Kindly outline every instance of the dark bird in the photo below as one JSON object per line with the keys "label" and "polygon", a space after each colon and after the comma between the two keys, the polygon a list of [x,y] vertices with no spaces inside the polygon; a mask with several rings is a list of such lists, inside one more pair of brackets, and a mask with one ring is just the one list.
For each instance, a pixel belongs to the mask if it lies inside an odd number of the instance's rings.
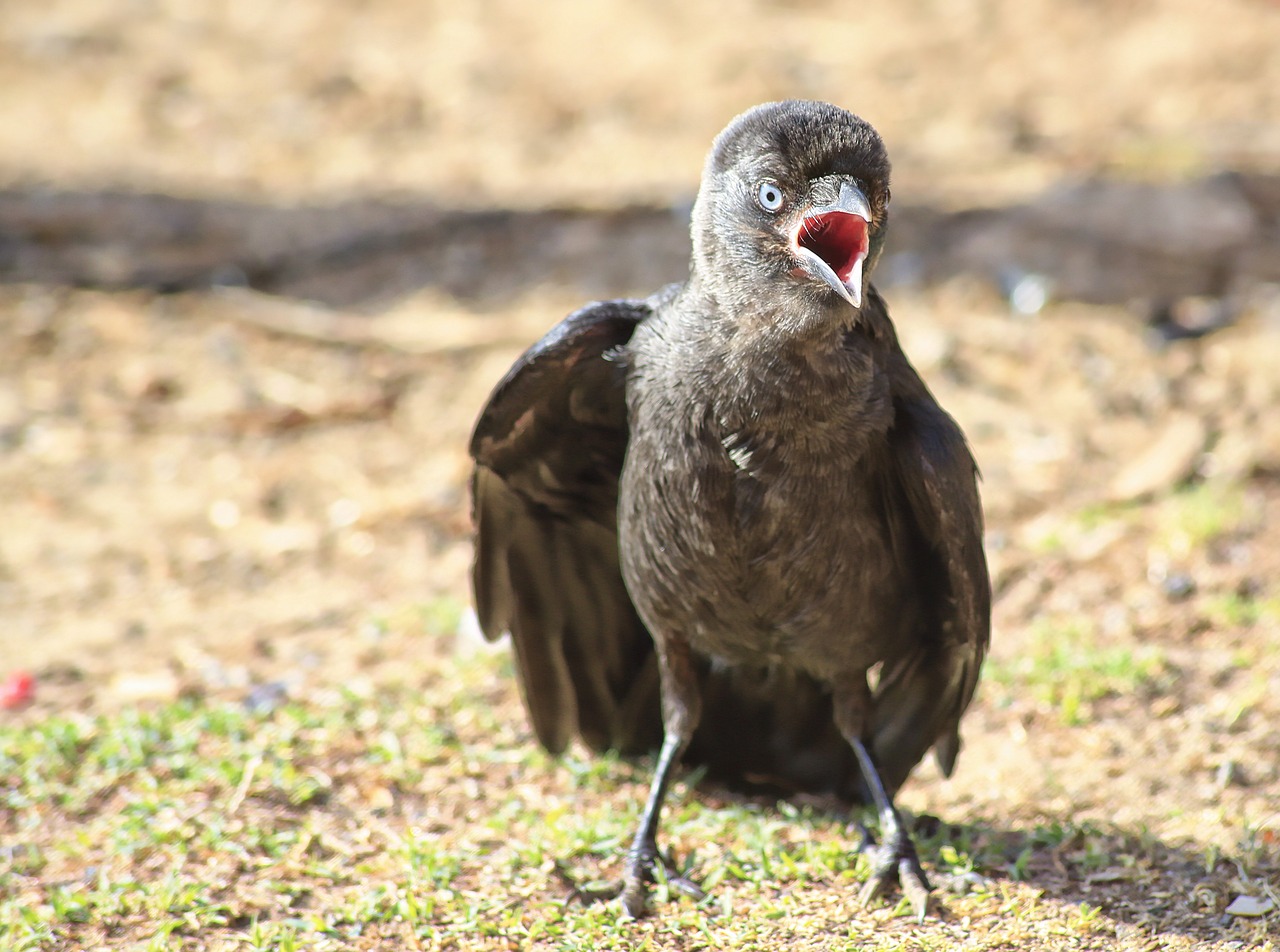
{"label": "dark bird", "polygon": [[868,279],[885,239],[890,167],[882,140],[867,122],[830,104],[789,101],[758,106],[733,120],[711,147],[693,212],[690,278],[647,299],[594,303],[571,315],[525,353],[496,386],[476,425],[471,446],[476,547],[473,581],[480,626],[491,640],[510,631],[526,706],[541,744],[558,753],[577,735],[591,748],[639,752],[661,745],[651,790],[617,890],[628,913],[640,915],[656,863],[670,869],[669,883],[696,897],[701,891],[678,875],[656,845],[660,809],[677,762],[700,765],[726,780],[788,791],[822,791],[875,804],[881,825],[864,904],[897,879],[922,917],[930,886],[892,796],[931,747],[948,775],[959,751],[958,723],[973,694],[989,637],[990,595],[974,462],[960,428],[935,400],[900,349],[885,303]]}

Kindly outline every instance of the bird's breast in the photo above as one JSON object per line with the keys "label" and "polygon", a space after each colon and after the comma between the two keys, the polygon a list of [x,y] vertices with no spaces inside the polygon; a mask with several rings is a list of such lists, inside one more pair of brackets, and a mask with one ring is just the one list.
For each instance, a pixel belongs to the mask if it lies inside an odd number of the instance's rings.
{"label": "bird's breast", "polygon": [[867,667],[886,656],[894,627],[882,618],[903,587],[905,576],[895,558],[874,459],[854,452],[811,454],[757,434],[703,432],[670,439],[670,429],[638,427],[633,438],[620,488],[620,542],[624,575],[638,610],[651,629],[682,633],[700,652],[735,664],[792,665],[820,677],[831,668]]}

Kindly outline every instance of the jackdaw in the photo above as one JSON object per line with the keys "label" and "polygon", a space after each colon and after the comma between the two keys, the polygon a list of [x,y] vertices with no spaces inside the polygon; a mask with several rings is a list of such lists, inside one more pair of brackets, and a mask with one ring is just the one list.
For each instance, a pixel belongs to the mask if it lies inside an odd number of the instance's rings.
{"label": "jackdaw", "polygon": [[921,918],[930,886],[892,796],[931,747],[946,775],[957,761],[959,720],[972,698],[989,639],[990,594],[974,461],[957,424],[938,404],[903,354],[883,300],[868,280],[885,240],[890,167],[881,138],[863,119],[827,103],[788,101],[757,106],[734,119],[713,143],[692,215],[690,277],[646,299],[597,302],[570,315],[520,358],[492,392],[473,433],[474,594],[481,628],[491,640],[510,631],[526,708],[541,744],[558,753],[577,735],[592,749],[660,750],[651,789],[617,889],[627,912],[641,915],[657,863],[674,887],[697,897],[701,890],[679,875],[655,843],[660,811],[675,765],[683,760],[730,781],[788,792],[821,791],[874,804],[881,827],[864,904],[897,878]]}

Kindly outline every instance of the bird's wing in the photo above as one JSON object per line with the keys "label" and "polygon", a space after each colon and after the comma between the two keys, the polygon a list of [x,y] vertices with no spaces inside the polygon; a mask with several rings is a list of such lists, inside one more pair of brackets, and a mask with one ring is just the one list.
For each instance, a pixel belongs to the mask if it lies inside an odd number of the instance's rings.
{"label": "bird's wing", "polygon": [[894,371],[895,421],[891,436],[894,483],[906,507],[911,538],[902,544],[923,584],[924,597],[930,600],[931,632],[906,656],[883,668],[876,691],[874,749],[885,774],[885,782],[895,789],[932,745],[944,774],[951,774],[959,748],[958,723],[973,695],[989,640],[991,591],[983,546],[983,519],[977,488],[977,468],[959,426],[936,402],[905,357]]}
{"label": "bird's wing", "polygon": [[493,391],[476,424],[470,449],[476,465],[472,483],[476,549],[472,580],[480,627],[490,640],[510,631],[526,706],[539,740],[549,751],[561,752],[577,732],[594,748],[644,749],[659,740],[658,679],[651,640],[633,608],[619,569],[616,510],[618,481],[628,441],[624,366],[620,357],[637,324],[652,313],[652,302],[614,301],[592,304],[571,315],[522,355]]}

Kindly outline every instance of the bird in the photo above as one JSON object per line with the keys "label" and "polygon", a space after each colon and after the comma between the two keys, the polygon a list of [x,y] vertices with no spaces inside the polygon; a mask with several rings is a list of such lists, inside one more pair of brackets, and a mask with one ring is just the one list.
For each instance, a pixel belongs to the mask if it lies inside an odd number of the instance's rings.
{"label": "bird", "polygon": [[578,738],[593,751],[658,752],[652,782],[618,883],[594,895],[620,900],[624,914],[643,916],[659,866],[675,891],[700,899],[705,893],[657,845],[661,810],[674,773],[682,763],[752,789],[825,793],[875,807],[880,838],[862,826],[871,872],[858,897],[864,906],[898,883],[921,921],[927,914],[931,886],[894,796],[931,748],[944,775],[951,775],[960,746],[959,721],[972,699],[989,642],[991,589],[984,551],[978,469],[965,437],[910,364],[871,276],[887,235],[890,165],[883,139],[866,120],[830,103],[790,100],[756,105],[732,120],[710,147],[691,216],[689,277],[646,298],[594,302],[568,316],[522,354],[493,390],[472,431],[473,590],[479,627],[490,641],[510,633],[522,696],[537,739],[554,754]]}

